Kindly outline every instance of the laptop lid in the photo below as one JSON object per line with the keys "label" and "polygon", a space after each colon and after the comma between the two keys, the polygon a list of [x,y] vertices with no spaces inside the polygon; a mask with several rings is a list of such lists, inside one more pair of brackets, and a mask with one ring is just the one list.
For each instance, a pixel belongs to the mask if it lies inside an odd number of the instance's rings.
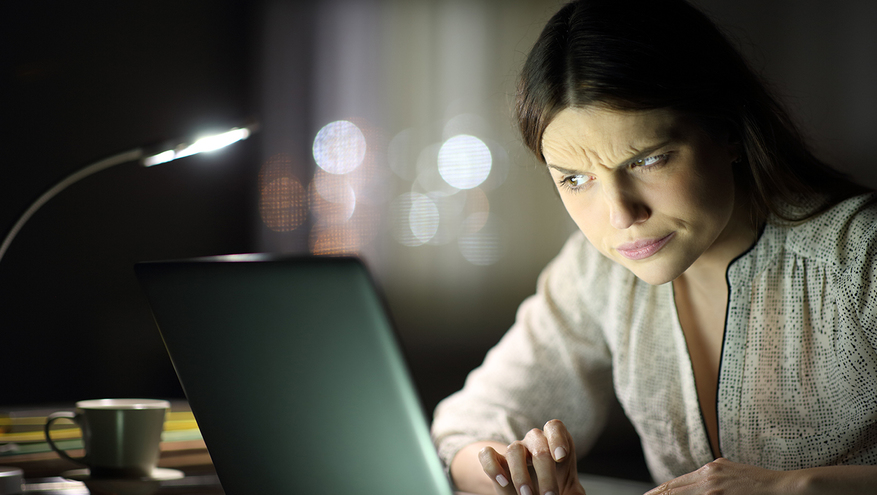
{"label": "laptop lid", "polygon": [[364,266],[357,259],[315,257],[281,258],[264,255],[236,255],[184,261],[138,263],[134,268],[148,299],[166,347],[209,450],[225,492],[231,495],[260,493],[433,494],[451,495],[451,489],[433,446],[424,415],[384,307]]}

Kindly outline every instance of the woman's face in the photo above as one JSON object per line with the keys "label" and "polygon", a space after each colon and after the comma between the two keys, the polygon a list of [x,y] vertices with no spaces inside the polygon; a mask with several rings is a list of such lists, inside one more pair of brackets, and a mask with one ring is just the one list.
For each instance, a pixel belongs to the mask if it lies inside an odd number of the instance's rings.
{"label": "woman's face", "polygon": [[665,109],[642,111],[617,111],[596,107],[564,109],[554,118],[543,134],[543,154],[567,211],[590,242],[606,256],[626,267],[648,284],[661,284],[674,280],[700,259],[709,259],[709,254],[720,252],[729,244],[739,243],[741,232],[751,232],[744,226],[746,217],[735,210],[735,195],[732,163],[738,155],[737,148],[726,139],[716,140],[677,112]]}

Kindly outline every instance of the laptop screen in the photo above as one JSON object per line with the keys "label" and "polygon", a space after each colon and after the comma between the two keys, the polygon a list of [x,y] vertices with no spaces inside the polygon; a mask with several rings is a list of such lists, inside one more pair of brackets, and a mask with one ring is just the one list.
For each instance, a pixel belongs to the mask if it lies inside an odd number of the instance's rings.
{"label": "laptop screen", "polygon": [[231,495],[261,493],[451,494],[451,489],[431,442],[426,421],[383,304],[365,267],[357,259],[318,257],[279,258],[265,255],[238,255],[183,261],[139,263],[135,267],[175,369],[203,435],[224,490]]}

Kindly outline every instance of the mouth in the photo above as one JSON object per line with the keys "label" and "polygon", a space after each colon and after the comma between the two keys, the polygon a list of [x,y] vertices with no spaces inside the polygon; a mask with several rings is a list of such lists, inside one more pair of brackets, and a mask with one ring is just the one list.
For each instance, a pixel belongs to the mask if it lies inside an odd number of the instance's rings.
{"label": "mouth", "polygon": [[633,242],[623,244],[617,247],[616,251],[624,257],[631,260],[641,260],[649,257],[653,255],[663,248],[673,237],[675,233],[671,233],[661,238],[656,238],[644,239]]}

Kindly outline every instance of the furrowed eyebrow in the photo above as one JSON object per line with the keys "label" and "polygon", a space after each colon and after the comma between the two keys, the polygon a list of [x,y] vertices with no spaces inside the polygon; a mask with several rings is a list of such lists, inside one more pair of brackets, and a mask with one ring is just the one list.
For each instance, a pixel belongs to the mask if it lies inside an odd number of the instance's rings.
{"label": "furrowed eyebrow", "polygon": [[[664,147],[671,143],[674,139],[668,139],[655,145],[650,146],[630,157],[620,164],[616,164],[615,168],[629,164],[638,160],[646,158],[659,149]],[[551,168],[565,175],[579,175],[589,173],[586,171],[566,168],[555,164],[547,163],[547,167]]]}
{"label": "furrowed eyebrow", "polygon": [[553,169],[565,175],[578,175],[586,172],[570,169],[565,168],[552,164],[547,164],[548,167]]}

